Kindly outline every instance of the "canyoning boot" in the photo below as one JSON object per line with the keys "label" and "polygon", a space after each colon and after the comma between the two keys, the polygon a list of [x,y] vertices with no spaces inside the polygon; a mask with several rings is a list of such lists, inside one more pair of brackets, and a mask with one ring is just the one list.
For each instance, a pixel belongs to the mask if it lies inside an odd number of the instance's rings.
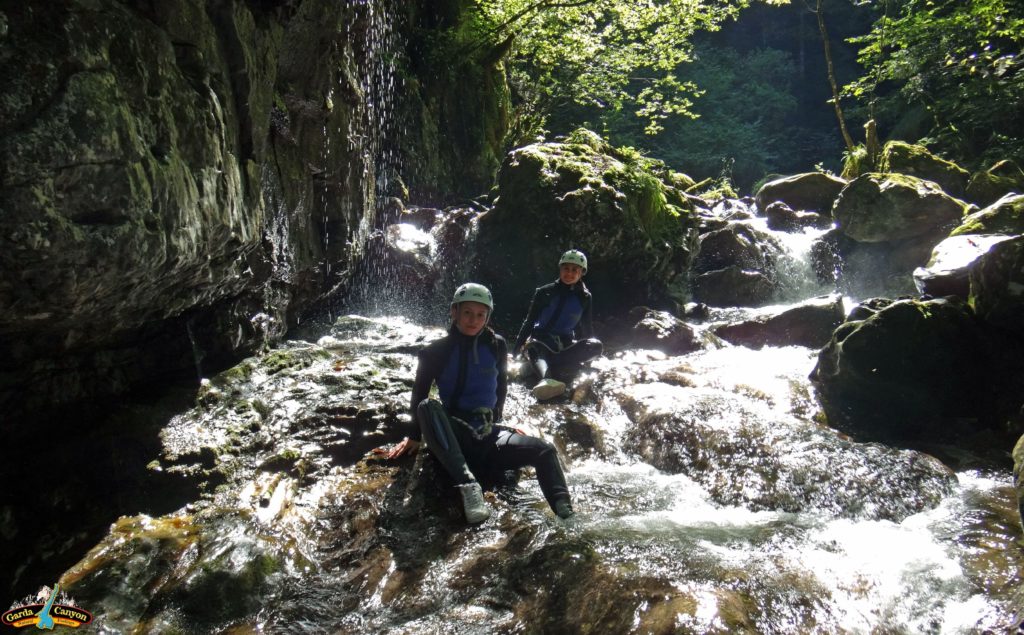
{"label": "canyoning boot", "polygon": [[570,500],[566,499],[559,499],[555,501],[553,508],[556,514],[560,519],[567,520],[574,517],[575,513]]}
{"label": "canyoning boot", "polygon": [[566,385],[562,382],[551,378],[547,378],[542,380],[532,388],[532,392],[535,398],[540,401],[544,401],[562,395],[566,389]]}
{"label": "canyoning boot", "polygon": [[481,488],[478,482],[473,481],[468,483],[457,486],[462,499],[465,516],[468,523],[473,524],[479,523],[485,521],[491,515],[491,510],[484,500]]}

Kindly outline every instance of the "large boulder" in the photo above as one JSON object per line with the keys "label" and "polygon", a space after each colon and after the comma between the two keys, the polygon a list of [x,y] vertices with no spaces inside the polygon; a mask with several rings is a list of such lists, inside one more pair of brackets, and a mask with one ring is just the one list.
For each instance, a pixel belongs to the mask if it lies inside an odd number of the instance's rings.
{"label": "large boulder", "polygon": [[1019,236],[994,245],[987,253],[983,255],[969,272],[970,290],[970,303],[978,315],[988,323],[1013,333],[1020,337],[1024,337],[1024,237]]}
{"label": "large boulder", "polygon": [[920,293],[935,296],[955,295],[966,301],[970,294],[970,272],[984,255],[996,244],[1012,237],[996,234],[994,235],[956,235],[945,239],[934,248],[931,258],[926,266],[915,269],[913,275],[916,287]]}
{"label": "large boulder", "polygon": [[962,198],[970,173],[954,163],[936,156],[923,146],[899,141],[889,141],[883,146],[879,162],[879,171],[914,176],[937,183],[947,194]]}
{"label": "large boulder", "polygon": [[1017,235],[1024,234],[1024,194],[1008,194],[982,210],[970,214],[963,219],[960,225],[951,232],[953,236],[969,234],[1000,234]]}
{"label": "large boulder", "polygon": [[578,130],[561,142],[538,143],[515,149],[506,156],[498,175],[498,195],[493,207],[480,220],[476,251],[479,267],[479,281],[491,286],[496,296],[495,319],[506,325],[518,324],[527,310],[531,289],[556,278],[558,258],[565,249],[578,248],[588,254],[589,266],[585,281],[595,296],[595,311],[598,315],[642,304],[656,304],[682,300],[686,292],[686,275],[696,249],[697,232],[689,201],[672,184],[665,167],[626,150],[614,150],[591,131]]}
{"label": "large boulder", "polygon": [[960,222],[966,209],[965,204],[943,192],[936,183],[915,177],[889,173],[869,173],[852,180],[840,194],[833,209],[833,217],[844,234],[859,242],[873,243],[901,240],[936,232],[948,232]]}
{"label": "large boulder", "polygon": [[753,307],[766,305],[778,289],[778,283],[773,277],[763,272],[744,269],[737,265],[732,265],[697,275],[692,279],[692,292],[694,299],[712,306],[726,307],[731,306]]}
{"label": "large boulder", "polygon": [[767,346],[788,346],[793,345],[819,348],[827,344],[833,332],[844,320],[844,309],[841,296],[832,295],[812,299],[790,308],[771,314],[757,317],[753,319],[717,327],[713,329],[714,334],[731,343],[758,349]]}
{"label": "large boulder", "polygon": [[948,299],[897,301],[869,313],[865,319],[851,319],[835,330],[830,342],[821,351],[810,377],[817,389],[830,424],[863,440],[885,440],[925,444],[954,439],[959,435],[1002,428],[1006,419],[1000,388],[1006,378],[997,370],[998,346],[986,328],[964,302]]}
{"label": "large boulder", "polygon": [[744,223],[730,222],[723,227],[701,235],[699,245],[699,251],[693,263],[693,271],[697,273],[705,273],[730,266],[738,266],[744,269],[766,272],[773,267],[781,248],[770,235],[755,229]]}
{"label": "large boulder", "polygon": [[968,183],[965,195],[966,199],[980,206],[986,206],[990,205],[1009,193],[1024,194],[1024,171],[1014,162],[1010,160],[1002,160],[985,170],[973,174]]}
{"label": "large boulder", "polygon": [[799,211],[815,211],[827,216],[836,198],[847,182],[840,178],[820,172],[810,172],[776,179],[762,185],[754,196],[758,209],[765,211],[772,202],[783,202],[791,209]]}

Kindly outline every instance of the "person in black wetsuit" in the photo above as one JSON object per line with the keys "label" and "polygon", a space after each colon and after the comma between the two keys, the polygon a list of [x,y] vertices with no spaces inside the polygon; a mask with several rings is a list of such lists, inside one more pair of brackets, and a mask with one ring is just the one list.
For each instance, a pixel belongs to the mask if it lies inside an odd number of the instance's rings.
{"label": "person in black wetsuit", "polygon": [[538,400],[547,400],[563,394],[566,388],[565,383],[549,376],[549,373],[572,373],[585,363],[601,355],[603,351],[603,344],[593,337],[592,318],[592,296],[582,280],[587,271],[587,259],[584,253],[575,249],[564,252],[559,261],[559,279],[536,289],[524,321],[517,336],[513,352],[514,356],[525,353],[538,377],[538,382],[531,391]]}
{"label": "person in black wetsuit", "polygon": [[[386,455],[395,458],[418,448],[421,439],[455,482],[461,496],[467,521],[473,523],[482,522],[490,516],[490,509],[483,498],[479,479],[489,480],[507,471],[528,466],[534,467],[542,492],[553,511],[561,518],[570,518],[574,514],[566,481],[554,447],[548,442],[500,425],[507,388],[507,347],[505,339],[486,326],[494,306],[490,291],[481,284],[465,283],[457,289],[451,304],[452,324],[446,336],[421,349],[412,394],[412,411],[416,428]],[[431,386],[436,383],[440,401],[428,398]]]}

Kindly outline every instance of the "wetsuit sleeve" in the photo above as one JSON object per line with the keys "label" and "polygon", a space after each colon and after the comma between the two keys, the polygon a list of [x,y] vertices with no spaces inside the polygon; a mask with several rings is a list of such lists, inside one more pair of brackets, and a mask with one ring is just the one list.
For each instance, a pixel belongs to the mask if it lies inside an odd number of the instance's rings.
{"label": "wetsuit sleeve", "polygon": [[416,417],[417,409],[420,402],[428,397],[430,389],[438,373],[433,359],[437,357],[435,347],[429,347],[420,351],[418,355],[418,362],[412,390],[410,411],[412,418],[412,427],[406,432],[409,439],[420,440],[421,433]]}
{"label": "wetsuit sleeve", "polygon": [[535,291],[528,309],[526,317],[521,326],[514,345],[513,351],[519,351],[528,338],[532,333],[534,323],[543,307],[540,297],[540,290],[538,287]]}
{"label": "wetsuit sleeve", "polygon": [[588,339],[593,337],[592,314],[592,295],[586,294],[583,298],[583,312],[578,326],[577,339]]}
{"label": "wetsuit sleeve", "polygon": [[498,337],[496,341],[497,375],[496,403],[493,412],[495,421],[501,421],[503,417],[503,408],[507,393],[507,361],[508,355],[507,344],[504,338]]}

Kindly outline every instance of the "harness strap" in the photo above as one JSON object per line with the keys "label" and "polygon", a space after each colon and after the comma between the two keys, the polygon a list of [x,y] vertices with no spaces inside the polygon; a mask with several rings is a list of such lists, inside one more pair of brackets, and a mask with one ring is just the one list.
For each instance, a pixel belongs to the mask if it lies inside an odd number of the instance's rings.
{"label": "harness strap", "polygon": [[[489,408],[482,407],[474,409],[471,413],[449,413],[449,420],[457,422],[467,429],[476,440],[482,440],[489,436],[493,429],[493,411]],[[482,421],[480,426],[474,426],[466,419]],[[465,415],[460,417],[456,415]]]}

